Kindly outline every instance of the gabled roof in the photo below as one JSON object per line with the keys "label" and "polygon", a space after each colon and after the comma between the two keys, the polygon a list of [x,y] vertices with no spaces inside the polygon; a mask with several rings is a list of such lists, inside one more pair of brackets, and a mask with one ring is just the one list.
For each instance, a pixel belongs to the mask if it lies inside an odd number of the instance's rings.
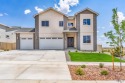
{"label": "gabled roof", "polygon": [[86,8],[80,11],[75,14],[76,15],[82,12],[87,10],[97,15],[97,16],[100,15],[96,12],[89,8]]}
{"label": "gabled roof", "polygon": [[0,23],[0,26],[5,26],[3,27],[11,28],[9,26],[5,25]]}
{"label": "gabled roof", "polygon": [[47,9],[33,16],[36,17],[38,15],[39,15],[49,10],[52,10],[65,16],[68,17],[67,15],[51,7]]}
{"label": "gabled roof", "polygon": [[25,32],[35,32],[35,28],[22,28],[18,30],[17,29],[16,33]]}

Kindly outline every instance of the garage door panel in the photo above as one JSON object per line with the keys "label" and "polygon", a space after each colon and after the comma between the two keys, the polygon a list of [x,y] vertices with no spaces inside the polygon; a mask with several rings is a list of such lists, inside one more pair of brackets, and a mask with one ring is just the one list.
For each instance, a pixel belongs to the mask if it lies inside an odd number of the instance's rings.
{"label": "garage door panel", "polygon": [[52,39],[40,39],[40,49],[63,49],[63,39],[57,39],[59,38],[55,39],[56,38]]}
{"label": "garage door panel", "polygon": [[20,41],[20,49],[24,50],[27,49],[28,50],[29,49],[33,49],[33,38],[21,38]]}

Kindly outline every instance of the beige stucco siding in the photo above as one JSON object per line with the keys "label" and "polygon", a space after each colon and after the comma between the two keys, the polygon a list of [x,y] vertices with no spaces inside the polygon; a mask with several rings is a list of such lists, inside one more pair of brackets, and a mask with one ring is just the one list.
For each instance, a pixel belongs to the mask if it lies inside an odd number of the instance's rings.
{"label": "beige stucco siding", "polygon": [[[73,27],[77,26],[75,24],[75,19],[68,19],[68,23],[73,23]],[[68,24],[67,25],[68,27]]]}
{"label": "beige stucco siding", "polygon": [[[80,50],[93,50],[93,39],[94,41],[93,36],[93,14],[80,14]],[[89,35],[91,36],[91,43],[83,43],[83,36],[86,36]],[[83,25],[83,19],[90,19],[91,21],[91,25]]]}
{"label": "beige stucco siding", "polygon": [[[93,34],[91,33],[80,33],[80,49],[83,50],[93,50]],[[83,36],[86,36],[87,35],[91,36],[91,43],[83,43]]]}
{"label": "beige stucco siding", "polygon": [[20,33],[20,38],[33,38],[33,33]]}
{"label": "beige stucco siding", "polygon": [[[60,14],[52,10],[49,10],[43,13],[44,14],[39,15],[39,33],[42,34],[50,34],[55,33],[53,34],[57,33],[61,33],[62,35],[63,27],[59,27],[59,21],[63,21],[63,15]],[[41,25],[41,21],[49,21],[49,27],[42,27]]]}
{"label": "beige stucco siding", "polygon": [[39,37],[63,37],[63,34],[58,34],[60,33],[55,34],[57,33],[53,34],[55,33],[51,33],[49,34],[39,34]]}
{"label": "beige stucco siding", "polygon": [[[93,32],[93,14],[80,14],[80,32]],[[83,19],[90,19],[91,25],[83,25]]]}

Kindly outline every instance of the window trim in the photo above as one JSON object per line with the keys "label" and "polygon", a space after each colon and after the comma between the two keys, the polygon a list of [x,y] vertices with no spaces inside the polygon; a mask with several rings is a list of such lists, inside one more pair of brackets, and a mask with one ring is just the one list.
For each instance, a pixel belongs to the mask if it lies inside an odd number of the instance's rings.
{"label": "window trim", "polygon": [[[64,21],[63,21],[59,21],[59,27],[63,27],[64,27]],[[61,22],[62,26],[60,24],[60,22]]]}
{"label": "window trim", "polygon": [[[83,35],[83,43],[86,44],[90,44],[91,42],[91,35],[87,35]],[[90,42],[85,42],[84,41],[84,37],[88,37],[89,36],[90,38]],[[87,39],[85,40],[86,41],[87,41]]]}
{"label": "window trim", "polygon": [[[43,27],[49,27],[49,20],[42,20],[41,23],[42,28]],[[48,26],[46,26],[46,24],[43,26],[43,22],[48,22]]]}
{"label": "window trim", "polygon": [[[91,24],[91,19],[90,18],[87,18],[83,19],[83,25],[87,25],[90,26]],[[86,23],[84,23],[85,20]],[[89,24],[88,22],[89,19]]]}

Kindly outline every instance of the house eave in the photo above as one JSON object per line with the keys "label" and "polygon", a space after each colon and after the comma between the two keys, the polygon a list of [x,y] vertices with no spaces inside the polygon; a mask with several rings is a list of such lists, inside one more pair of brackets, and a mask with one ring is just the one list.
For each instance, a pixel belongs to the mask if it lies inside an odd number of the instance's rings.
{"label": "house eave", "polygon": [[34,32],[15,32],[18,33],[36,33]]}

